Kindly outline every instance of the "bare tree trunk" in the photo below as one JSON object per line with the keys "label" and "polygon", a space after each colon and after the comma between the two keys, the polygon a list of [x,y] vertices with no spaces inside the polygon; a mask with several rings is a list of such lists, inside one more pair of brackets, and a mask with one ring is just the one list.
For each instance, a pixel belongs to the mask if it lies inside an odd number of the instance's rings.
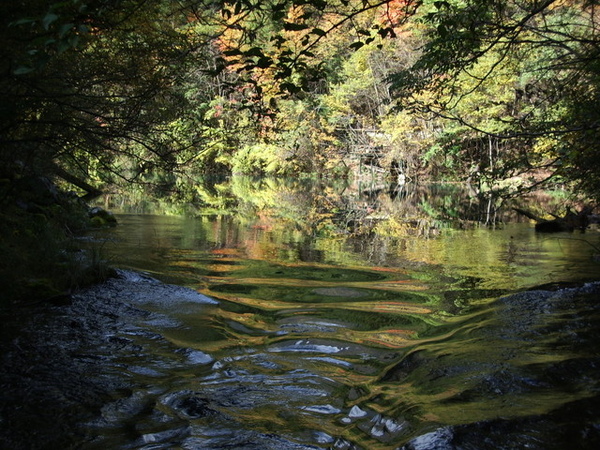
{"label": "bare tree trunk", "polygon": [[68,172],[64,169],[56,164],[52,164],[52,169],[57,176],[70,183],[80,188],[87,193],[81,198],[88,200],[97,197],[102,194],[102,191],[89,184],[83,180],[75,176]]}

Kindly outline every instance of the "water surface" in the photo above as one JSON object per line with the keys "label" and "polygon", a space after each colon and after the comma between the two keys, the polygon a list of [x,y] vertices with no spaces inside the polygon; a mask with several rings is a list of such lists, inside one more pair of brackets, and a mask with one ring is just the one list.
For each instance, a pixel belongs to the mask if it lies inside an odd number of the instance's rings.
{"label": "water surface", "polygon": [[[526,290],[543,284],[598,279],[598,232],[538,235],[531,224],[510,216],[507,221],[455,220],[431,193],[399,196],[387,191],[343,192],[296,189],[265,183],[245,186],[244,196],[227,190],[228,208],[192,211],[182,215],[120,213],[120,226],[109,234],[106,249],[117,264],[187,286],[219,302],[218,306],[147,305],[151,310],[172,318],[177,325],[152,327],[164,340],[162,349],[144,341],[144,353],[132,365],[145,367],[134,379],[146,387],[141,396],[154,395],[164,414],[183,417],[190,426],[175,437],[172,427],[160,438],[161,421],[152,415],[136,419],[143,440],[172,445],[174,439],[184,448],[397,448],[408,443],[430,449],[429,439],[446,448],[513,448],[522,441],[532,448],[560,448],[572,440],[582,445],[598,438],[598,411],[591,408],[598,396],[597,363],[598,308],[594,289]],[[172,353],[182,349],[191,354],[189,366],[170,368]],[[577,427],[572,425],[572,409],[580,415]]]}
{"label": "water surface", "polygon": [[[164,281],[181,284],[217,301],[217,306],[165,299],[140,305],[154,316],[140,321],[135,329],[118,332],[138,349],[115,355],[108,370],[128,379],[130,389],[103,408],[101,419],[86,425],[86,448],[333,448],[338,449],[455,448],[592,448],[600,437],[599,391],[597,342],[600,328],[597,285],[581,288],[581,282],[599,278],[597,254],[600,240],[597,232],[536,235],[532,225],[511,215],[480,218],[487,205],[456,199],[427,191],[398,195],[398,190],[342,190],[263,181],[256,183],[237,181],[233,185],[212,187],[212,202],[177,210],[121,205],[118,228],[98,234],[106,241],[103,248],[117,266],[145,272]],[[531,291],[532,287],[559,282],[565,283]]]}

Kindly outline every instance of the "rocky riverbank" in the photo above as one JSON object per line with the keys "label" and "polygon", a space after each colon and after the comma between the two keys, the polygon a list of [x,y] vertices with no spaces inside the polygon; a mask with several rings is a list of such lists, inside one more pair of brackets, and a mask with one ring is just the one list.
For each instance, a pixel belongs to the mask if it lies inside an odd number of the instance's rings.
{"label": "rocky riverbank", "polygon": [[97,283],[107,277],[110,269],[102,257],[99,247],[87,247],[83,250],[79,238],[89,230],[116,226],[117,221],[113,214],[99,207],[90,208],[85,199],[72,192],[61,191],[48,177],[24,175],[10,180],[0,180],[0,276],[0,307],[6,307],[12,303],[28,302],[62,296],[69,292]]}
{"label": "rocky riverbank", "polygon": [[90,439],[89,433],[82,430],[81,425],[98,419],[106,405],[126,395],[130,387],[123,372],[114,370],[120,363],[109,364],[111,358],[121,358],[129,353],[135,355],[139,350],[133,339],[128,339],[123,335],[151,334],[148,324],[174,325],[171,319],[149,311],[143,306],[162,302],[208,304],[217,302],[190,289],[179,286],[164,284],[144,275],[126,271],[117,271],[116,277],[62,299],[63,305],[41,304],[33,306],[5,309],[0,312],[3,328],[1,345],[2,355],[0,371],[0,447],[7,449],[26,449],[71,448],[80,446]]}

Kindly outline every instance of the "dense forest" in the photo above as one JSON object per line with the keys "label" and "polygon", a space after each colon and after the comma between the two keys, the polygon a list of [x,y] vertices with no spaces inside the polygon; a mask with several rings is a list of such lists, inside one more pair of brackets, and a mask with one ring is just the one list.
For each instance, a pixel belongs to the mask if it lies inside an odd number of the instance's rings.
{"label": "dense forest", "polygon": [[[24,210],[59,219],[71,231],[81,224],[31,197],[56,196],[43,180],[57,180],[82,194],[95,195],[107,185],[144,183],[176,190],[180,179],[207,175],[239,173],[283,176],[318,173],[321,177],[350,177],[352,159],[370,154],[387,174],[413,180],[469,181],[480,191],[493,190],[509,195],[556,182],[595,201],[600,200],[600,151],[598,147],[600,68],[600,26],[596,0],[425,0],[73,0],[57,1],[23,0],[0,4],[0,170],[3,247],[11,249],[16,239],[33,240],[41,231],[18,233]],[[15,259],[29,259],[15,250]],[[72,207],[63,198],[62,209]]]}
{"label": "dense forest", "polygon": [[54,175],[99,186],[108,182],[146,180],[176,171],[190,175],[218,172],[263,173],[285,175],[318,171],[327,176],[345,176],[344,155],[362,145],[383,149],[383,165],[395,163],[409,178],[465,179],[494,186],[525,188],[548,177],[576,183],[575,187],[597,199],[600,180],[597,171],[598,90],[600,73],[598,25],[595,1],[536,0],[454,1],[367,0],[177,1],[170,0],[66,1],[51,3],[32,0],[2,4],[1,131],[2,180],[12,180],[27,173]]}

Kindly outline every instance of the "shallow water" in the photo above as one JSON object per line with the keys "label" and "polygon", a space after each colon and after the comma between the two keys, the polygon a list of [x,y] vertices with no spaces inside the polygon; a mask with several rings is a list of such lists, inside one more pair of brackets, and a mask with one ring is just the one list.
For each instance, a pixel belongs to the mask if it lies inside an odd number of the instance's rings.
{"label": "shallow water", "polygon": [[[595,448],[600,440],[599,372],[600,286],[581,282],[599,278],[598,232],[536,236],[530,223],[507,223],[460,230],[439,226],[424,233],[411,217],[412,228],[401,227],[402,220],[387,203],[369,214],[388,213],[367,230],[327,230],[340,222],[317,216],[306,193],[296,202],[289,191],[279,191],[275,200],[239,204],[237,213],[196,215],[118,214],[119,227],[97,234],[114,264],[193,289],[178,293],[167,288],[158,295],[137,295],[134,279],[130,293],[108,287],[107,311],[95,314],[113,320],[109,346],[90,344],[89,353],[100,360],[91,379],[103,379],[109,394],[98,411],[90,412],[80,424],[72,445],[83,448],[294,449],[494,448]],[[110,313],[114,301],[136,309]],[[193,296],[195,291],[219,303],[213,305]],[[529,288],[555,282],[571,283],[536,289]]]}

